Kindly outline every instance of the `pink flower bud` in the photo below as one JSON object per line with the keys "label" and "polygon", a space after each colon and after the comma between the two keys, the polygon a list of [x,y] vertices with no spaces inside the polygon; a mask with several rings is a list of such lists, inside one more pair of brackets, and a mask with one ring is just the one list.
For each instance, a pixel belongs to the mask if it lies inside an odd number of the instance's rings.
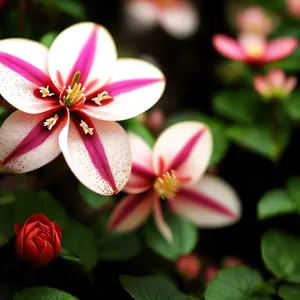
{"label": "pink flower bud", "polygon": [[286,4],[288,12],[293,16],[299,18],[300,18],[300,0],[286,0]]}
{"label": "pink flower bud", "polygon": [[151,111],[146,118],[145,123],[149,128],[156,131],[160,130],[163,126],[165,122],[165,116],[162,110],[160,109],[155,109]]}
{"label": "pink flower bud", "polygon": [[225,267],[229,267],[236,266],[245,265],[244,261],[237,257],[230,256],[223,258],[223,266]]}
{"label": "pink flower bud", "polygon": [[236,19],[236,25],[239,31],[243,32],[244,33],[253,33],[261,35],[266,35],[271,34],[273,30],[275,25],[275,21],[271,16],[267,15],[265,11],[261,7],[257,6],[253,6],[247,8],[239,13]]}
{"label": "pink flower bud", "polygon": [[272,69],[267,75],[263,76],[259,75],[255,76],[253,84],[256,91],[267,100],[274,99],[283,99],[287,97],[295,88],[298,80],[294,77],[286,77],[284,71],[280,69]]}
{"label": "pink flower bud", "polygon": [[203,278],[206,285],[212,281],[213,279],[217,274],[219,270],[215,265],[211,265],[207,267],[204,272],[204,278]]}
{"label": "pink flower bud", "polygon": [[201,269],[201,264],[199,259],[196,255],[192,254],[187,254],[189,255],[184,255],[178,258],[176,266],[178,271],[184,278],[188,280],[192,280],[198,277],[200,273]]}

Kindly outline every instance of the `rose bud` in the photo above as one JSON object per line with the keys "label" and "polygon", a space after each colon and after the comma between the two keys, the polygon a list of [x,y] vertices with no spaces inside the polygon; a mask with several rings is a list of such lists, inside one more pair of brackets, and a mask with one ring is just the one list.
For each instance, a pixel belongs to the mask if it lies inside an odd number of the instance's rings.
{"label": "rose bud", "polygon": [[15,230],[16,236],[15,247],[17,255],[22,259],[38,267],[47,265],[50,261],[59,256],[61,251],[61,246],[62,232],[60,227],[56,223],[51,221],[43,214],[34,214],[27,219],[24,224],[15,224]]}

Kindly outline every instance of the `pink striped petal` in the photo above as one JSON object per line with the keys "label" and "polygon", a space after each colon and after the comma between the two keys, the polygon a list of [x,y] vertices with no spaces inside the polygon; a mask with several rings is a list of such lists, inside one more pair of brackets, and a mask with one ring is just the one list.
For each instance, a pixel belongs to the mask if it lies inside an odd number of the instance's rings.
{"label": "pink striped petal", "polygon": [[36,42],[24,39],[10,38],[12,39],[5,39],[0,41],[0,93],[11,105],[25,112],[34,114],[44,112],[57,106],[58,102],[50,97],[42,98],[38,87],[50,87],[50,91],[56,93],[56,89],[52,85],[51,80],[48,74],[47,64],[48,54],[48,49],[42,45]]}
{"label": "pink striped petal", "polygon": [[283,37],[270,42],[267,45],[264,56],[264,61],[266,62],[270,62],[280,60],[287,57],[293,53],[296,49],[298,45],[298,43],[297,39],[290,37]]}
{"label": "pink striped petal", "polygon": [[210,175],[206,175],[196,184],[190,187],[181,190],[173,200],[168,202],[172,211],[191,220],[199,226],[205,228],[216,228],[230,225],[238,221],[241,215],[241,206],[239,198],[237,194],[229,184],[217,177]]}
{"label": "pink striped petal", "polygon": [[217,51],[224,56],[230,59],[236,60],[243,61],[247,59],[247,57],[241,46],[239,42],[235,40],[228,36],[221,34],[215,34],[213,38],[213,44]]}
{"label": "pink striped petal", "polygon": [[[78,114],[73,112],[69,121],[62,131],[59,137],[59,143],[65,158],[72,171],[79,181],[91,190],[102,195],[111,195],[122,190],[129,178],[131,167],[131,157],[130,148],[127,135],[124,129],[118,124],[114,122],[109,122],[97,120],[90,120],[87,116]],[[93,135],[85,134],[82,127],[80,127],[81,119],[87,124],[89,128],[93,128]]]}
{"label": "pink striped petal", "polygon": [[158,176],[167,171],[174,170],[179,174],[180,178],[184,179],[184,184],[191,184],[198,181],[203,173],[204,173],[208,165],[212,151],[212,136],[209,128],[199,122],[188,121],[178,123],[168,128],[161,134],[157,140],[153,150],[153,167]]}
{"label": "pink striped petal", "polygon": [[51,130],[50,130],[42,124],[47,119],[53,117],[57,112],[54,110],[46,112],[40,114],[32,115],[27,114],[20,111],[16,111],[7,118],[0,130],[0,157],[1,165],[13,172],[18,173],[25,173],[40,168],[57,157],[61,153],[58,143],[58,136],[65,123],[65,117],[62,115]]}
{"label": "pink striped petal", "polygon": [[149,189],[153,183],[154,177],[154,173],[152,169],[152,151],[149,145],[140,137],[133,133],[128,133],[130,145],[132,158],[132,167],[130,177],[124,189],[127,193],[140,193],[145,191]]}
{"label": "pink striped petal", "polygon": [[154,219],[157,227],[165,239],[170,243],[172,243],[173,239],[173,235],[171,230],[167,223],[165,221],[163,215],[160,200],[161,202],[160,198],[153,193],[154,201],[153,211],[154,213]]}
{"label": "pink striped petal", "polygon": [[179,1],[173,5],[162,10],[159,16],[159,21],[164,29],[172,36],[179,39],[184,39],[189,37],[194,34],[197,30],[199,26],[199,16],[196,9],[190,2],[186,1]]}
{"label": "pink striped petal", "polygon": [[91,101],[87,101],[82,110],[93,118],[107,120],[114,120],[118,121],[128,119],[142,113],[150,108],[160,99],[165,87],[165,81],[164,76],[158,68],[151,64],[141,60],[135,59],[119,59],[117,63],[117,67],[114,74],[101,90],[103,91],[107,91],[109,95],[113,97],[113,101],[105,105],[98,105]]}
{"label": "pink striped petal", "polygon": [[254,88],[259,94],[264,95],[268,94],[271,88],[270,84],[265,77],[261,76],[255,76],[254,78],[253,85],[254,83]]}
{"label": "pink striped petal", "polygon": [[107,81],[115,67],[116,59],[116,51],[114,42],[108,31],[103,27],[94,23],[88,22],[83,22],[71,26],[60,33],[51,46],[49,54],[49,70],[51,77],[54,82],[60,89],[65,85],[69,85],[75,73],[80,71],[81,75],[79,81],[86,87],[86,95],[99,88]]}
{"label": "pink striped petal", "polygon": [[136,31],[141,31],[153,27],[157,23],[158,19],[158,8],[153,1],[141,0],[131,0],[127,1],[124,1],[124,13],[126,20],[127,25],[131,30]]}
{"label": "pink striped petal", "polygon": [[136,229],[142,225],[148,218],[152,210],[153,204],[153,192],[148,192],[140,194],[132,195],[128,195],[121,199],[121,200],[117,205],[109,221],[109,229],[113,231],[122,232],[131,231]]}

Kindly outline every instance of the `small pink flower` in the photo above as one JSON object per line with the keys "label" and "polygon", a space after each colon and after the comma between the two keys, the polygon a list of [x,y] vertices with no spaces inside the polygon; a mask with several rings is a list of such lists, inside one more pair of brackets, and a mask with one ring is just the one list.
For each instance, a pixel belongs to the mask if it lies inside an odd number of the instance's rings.
{"label": "small pink flower", "polygon": [[128,25],[134,30],[142,30],[150,28],[159,23],[167,33],[176,38],[180,39],[184,39],[189,37],[195,33],[199,26],[199,16],[196,9],[189,0],[124,0],[124,7]]}
{"label": "small pink flower", "polygon": [[300,0],[286,0],[286,3],[287,9],[291,15],[297,18],[300,18]]}
{"label": "small pink flower", "polygon": [[220,227],[235,223],[240,218],[241,210],[239,199],[234,190],[222,180],[212,175],[202,176],[208,165],[212,150],[212,137],[210,131],[204,124],[197,122],[180,122],[166,129],[158,138],[152,150],[144,140],[135,134],[129,133],[133,162],[131,176],[124,190],[130,194],[121,199],[114,211],[109,222],[109,228],[114,231],[128,231],[136,229],[146,221],[149,215],[153,213],[156,224],[161,233],[168,241],[172,242],[172,232],[164,220],[161,205],[161,199],[166,202],[172,212],[187,218],[199,226],[209,228]]}
{"label": "small pink flower", "polygon": [[261,76],[259,75],[254,77],[254,87],[256,91],[266,99],[282,99],[287,97],[295,88],[298,80],[294,77],[286,77],[285,73],[280,69],[273,69],[265,76]]}
{"label": "small pink flower", "polygon": [[236,22],[239,31],[243,33],[252,33],[262,35],[266,35],[271,34],[274,28],[274,21],[271,17],[267,15],[263,8],[262,8],[258,6],[251,6],[240,12],[237,17]]}
{"label": "small pink flower", "polygon": [[62,152],[69,166],[75,175],[83,184],[96,193],[110,195],[123,189],[130,175],[131,163],[130,145],[125,131],[116,121],[131,118],[145,111],[155,104],[162,94],[165,85],[164,76],[156,67],[143,61],[134,59],[117,59],[115,45],[108,31],[102,26],[88,22],[72,25],[59,34],[49,49],[34,41],[18,38],[0,40],[0,93],[8,102],[18,109],[5,121],[0,130],[0,164],[14,173],[24,173],[40,168],[54,159]]}
{"label": "small pink flower", "polygon": [[201,267],[201,263],[198,257],[194,254],[186,254],[188,255],[183,255],[178,258],[176,264],[177,270],[184,278],[188,280],[192,280],[196,278],[200,275]]}
{"label": "small pink flower", "polygon": [[146,114],[146,117],[144,121],[146,126],[155,131],[159,131],[164,125],[166,120],[165,116],[162,110],[160,109],[153,109],[153,110]]}
{"label": "small pink flower", "polygon": [[283,59],[293,53],[296,49],[298,45],[297,39],[290,37],[284,37],[268,42],[260,35],[250,34],[244,34],[237,40],[225,35],[221,34],[216,34],[213,38],[213,44],[217,51],[224,56],[230,59],[245,62],[249,64],[257,65],[271,62]]}

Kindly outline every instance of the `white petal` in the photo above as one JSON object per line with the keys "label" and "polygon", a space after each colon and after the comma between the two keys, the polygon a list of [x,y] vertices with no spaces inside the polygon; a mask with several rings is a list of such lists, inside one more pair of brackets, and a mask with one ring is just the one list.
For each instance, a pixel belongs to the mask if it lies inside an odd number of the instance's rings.
{"label": "white petal", "polygon": [[45,87],[50,86],[50,91],[56,93],[56,91],[51,88],[52,83],[48,73],[47,58],[48,60],[48,50],[46,47],[39,43],[25,39],[17,38],[12,38],[8,39],[0,40],[0,94],[12,105],[18,109],[28,113],[40,113],[49,110],[58,104],[57,100],[52,100],[48,97],[44,98],[43,99],[38,87]]}
{"label": "white petal", "polygon": [[69,85],[75,73],[80,71],[81,75],[79,81],[86,89],[85,93],[88,94],[100,87],[106,82],[113,72],[116,61],[116,51],[114,42],[108,31],[103,27],[91,22],[84,22],[70,26],[58,35],[51,46],[49,54],[49,71],[52,79],[57,86],[61,88],[65,85]]}
{"label": "white petal", "polygon": [[161,175],[167,171],[173,170],[177,172],[180,178],[187,184],[191,184],[197,182],[205,171],[208,165],[212,151],[212,136],[209,128],[200,122],[187,121],[175,124],[165,130],[158,138],[153,150],[153,167],[157,175]]}
{"label": "white petal", "polygon": [[[129,178],[131,167],[131,158],[130,147],[127,134],[123,128],[118,124],[114,122],[110,122],[95,120],[90,120],[87,116],[77,119],[73,116],[62,131],[59,137],[59,143],[65,158],[69,166],[74,174],[86,187],[95,192],[104,195],[111,195],[122,190]],[[85,134],[80,125],[82,119],[89,127],[94,129],[93,134]]]}
{"label": "white petal", "polygon": [[191,220],[199,226],[205,228],[217,228],[227,226],[235,223],[241,218],[241,203],[239,197],[233,188],[223,180],[212,175],[206,175],[196,184],[186,188],[178,193],[177,197],[168,202],[172,211]]}
{"label": "white petal", "polygon": [[108,92],[109,95],[113,97],[113,101],[111,101],[107,104],[97,105],[92,101],[86,101],[86,102],[82,110],[87,114],[97,119],[108,120],[114,120],[118,121],[128,119],[136,116],[144,112],[153,106],[161,97],[165,88],[165,81],[164,76],[158,68],[151,64],[141,60],[135,59],[118,59],[117,66],[115,72],[113,75],[101,90]]}

